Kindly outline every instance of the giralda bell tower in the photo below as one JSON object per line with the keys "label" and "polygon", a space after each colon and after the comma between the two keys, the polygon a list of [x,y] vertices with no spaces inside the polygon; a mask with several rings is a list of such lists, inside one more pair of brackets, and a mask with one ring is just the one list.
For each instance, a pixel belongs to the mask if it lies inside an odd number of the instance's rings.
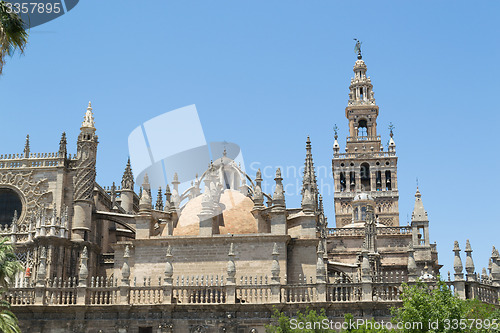
{"label": "giralda bell tower", "polygon": [[346,141],[345,153],[340,153],[340,148],[337,139],[337,131],[335,131],[334,154],[332,165],[335,189],[334,196],[334,203],[337,227],[344,227],[352,223],[352,211],[351,202],[356,193],[365,192],[371,195],[376,202],[375,213],[380,224],[387,226],[399,226],[397,172],[397,164],[396,147],[391,129],[389,144],[386,152],[381,142],[381,138],[377,132],[377,118],[379,114],[379,108],[375,102],[373,88],[370,77],[366,76],[367,67],[361,56],[360,44],[358,42],[358,58],[354,66],[354,76],[351,80],[348,105],[344,111],[349,125],[349,135]]}

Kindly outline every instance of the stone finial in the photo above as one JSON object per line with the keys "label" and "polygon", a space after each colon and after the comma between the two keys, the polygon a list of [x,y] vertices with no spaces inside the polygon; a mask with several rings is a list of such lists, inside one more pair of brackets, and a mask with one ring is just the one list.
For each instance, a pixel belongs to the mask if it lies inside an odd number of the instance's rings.
{"label": "stone finial", "polygon": [[82,124],[82,128],[88,128],[95,129],[95,126],[94,119],[90,100],[85,114],[83,123]]}
{"label": "stone finial", "polygon": [[229,259],[227,265],[227,270],[228,278],[234,279],[236,274],[236,269],[234,261],[234,255],[235,257],[234,248],[234,244],[232,243],[230,244],[229,253],[228,252]]}
{"label": "stone finial", "polygon": [[492,281],[497,285],[500,285],[500,256],[498,251],[493,245],[492,255],[490,261],[491,259],[491,271],[490,269]]}
{"label": "stone finial", "polygon": [[115,182],[113,182],[111,188],[111,198],[112,206],[111,204],[112,210],[115,207],[117,194],[116,191],[116,186]]}
{"label": "stone finial", "polygon": [[488,278],[488,274],[486,268],[483,267],[482,270],[481,279],[483,280],[487,280]]}
{"label": "stone finial", "polygon": [[146,173],[144,177],[142,188],[143,186],[143,189],[139,204],[139,209],[143,211],[147,211],[151,210],[152,206],[152,201],[150,189],[149,179],[147,173]]}
{"label": "stone finial", "polygon": [[42,247],[40,252],[40,256],[39,258],[40,260],[37,275],[37,286],[43,286],[45,285],[46,275],[47,274],[46,267],[47,255],[46,248]]}
{"label": "stone finial", "polygon": [[165,276],[166,277],[165,281],[171,283],[171,279],[173,275],[172,256],[173,258],[172,252],[172,248],[170,244],[168,244],[166,252],[166,257]]}
{"label": "stone finial", "polygon": [[170,190],[170,187],[167,183],[165,193],[165,202],[164,211],[167,212],[170,210],[171,206],[171,200],[172,194]]}
{"label": "stone finial", "polygon": [[469,280],[474,278],[474,272],[475,268],[472,256],[471,254],[473,251],[470,244],[469,240],[467,238],[466,243],[466,250],[465,248],[466,256],[466,263],[465,268],[467,273],[467,277]]}
{"label": "stone finial", "polygon": [[60,157],[62,157],[66,158],[67,154],[67,143],[66,134],[64,131],[61,136],[60,142],[59,145],[59,150],[58,152]]}
{"label": "stone finial", "polygon": [[131,166],[130,159],[129,157],[128,159],[124,173],[122,177],[121,186],[123,191],[124,190],[133,190],[134,186],[134,179]]}
{"label": "stone finial", "polygon": [[285,207],[285,202],[284,191],[282,183],[281,172],[280,168],[279,167],[276,171],[276,176],[274,180],[275,180],[276,184],[275,190],[272,198],[272,202],[273,206],[278,207]]}
{"label": "stone finial", "polygon": [[180,184],[178,176],[178,174],[179,173],[175,172],[173,178],[172,184],[175,186],[173,187],[177,189],[176,186],[178,186]]}
{"label": "stone finial", "polygon": [[272,254],[273,256],[277,256],[279,255],[278,244],[275,242],[273,245],[273,249]]}
{"label": "stone finial", "polygon": [[326,272],[325,265],[323,257],[324,251],[325,253],[322,240],[319,240],[318,246],[317,249],[317,256],[316,273],[316,277],[318,282],[322,282],[326,281]]}
{"label": "stone finial", "polygon": [[279,253],[278,248],[278,244],[275,242],[273,245],[273,253],[272,251],[273,260],[271,265],[271,269],[272,279],[275,283],[279,281],[280,267],[278,259]]}
{"label": "stone finial", "polygon": [[417,267],[416,262],[414,257],[414,253],[415,251],[413,247],[413,243],[411,240],[408,247],[408,274],[409,282],[414,282],[416,281],[417,273]]}
{"label": "stone finial", "polygon": [[365,247],[362,251],[361,271],[362,278],[363,282],[370,282],[371,280],[371,267],[369,261],[368,255],[368,251]]}
{"label": "stone finial", "polygon": [[25,145],[24,150],[24,156],[25,158],[29,158],[30,152],[30,146],[29,133],[26,137]]}
{"label": "stone finial", "polygon": [[263,208],[264,206],[264,198],[261,187],[262,185],[262,176],[261,171],[262,170],[258,169],[255,180],[256,184],[254,190],[254,198],[253,196],[254,202],[254,207],[257,208]]}
{"label": "stone finial", "polygon": [[80,256],[80,260],[79,279],[79,285],[82,286],[86,286],[86,281],[87,279],[89,274],[87,265],[88,259],[88,251],[86,246],[85,246],[82,251],[82,252]]}
{"label": "stone finial", "polygon": [[462,261],[460,257],[460,250],[458,241],[454,241],[454,247],[453,252],[455,253],[454,264],[455,276],[455,280],[462,280],[463,278],[463,268]]}
{"label": "stone finial", "polygon": [[161,187],[159,187],[157,195],[157,200],[155,205],[155,209],[158,210],[162,211],[164,209],[163,200],[163,196]]}

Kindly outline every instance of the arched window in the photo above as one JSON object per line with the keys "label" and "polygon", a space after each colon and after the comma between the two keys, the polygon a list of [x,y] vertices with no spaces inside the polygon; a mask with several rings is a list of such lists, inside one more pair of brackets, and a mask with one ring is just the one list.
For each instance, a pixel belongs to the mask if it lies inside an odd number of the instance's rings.
{"label": "arched window", "polygon": [[356,207],[354,211],[354,216],[356,221],[359,220],[358,208]]}
{"label": "arched window", "polygon": [[367,121],[364,119],[363,119],[358,122],[358,136],[367,136]]}
{"label": "arched window", "polygon": [[387,170],[385,173],[386,179],[386,190],[391,190],[392,188],[392,182],[391,175],[391,171]]}
{"label": "arched window", "polygon": [[342,172],[340,174],[340,191],[343,192],[346,190],[346,181],[345,174],[346,173]]}
{"label": "arched window", "polygon": [[371,189],[370,171],[370,167],[368,163],[362,163],[360,167],[360,173],[362,190],[365,191],[370,191]]}
{"label": "arched window", "polygon": [[15,211],[17,211],[17,216],[19,217],[22,211],[23,206],[22,205],[21,199],[17,193],[13,190],[8,188],[0,188],[0,225],[7,225],[11,224]]}
{"label": "arched window", "polygon": [[365,206],[361,207],[361,220],[365,221],[366,219],[366,214],[367,210]]}
{"label": "arched window", "polygon": [[381,191],[382,187],[381,180],[382,179],[381,175],[381,171],[377,171],[376,174],[376,189],[377,191]]}

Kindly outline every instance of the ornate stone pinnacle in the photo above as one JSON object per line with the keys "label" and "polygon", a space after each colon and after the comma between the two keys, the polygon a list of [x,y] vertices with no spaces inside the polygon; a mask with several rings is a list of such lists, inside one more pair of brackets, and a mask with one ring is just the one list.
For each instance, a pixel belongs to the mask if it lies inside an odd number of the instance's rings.
{"label": "ornate stone pinnacle", "polygon": [[279,255],[278,246],[279,245],[275,242],[273,245],[273,250],[272,255],[275,256]]}
{"label": "ornate stone pinnacle", "polygon": [[85,246],[82,251],[81,256],[82,259],[88,259],[88,250],[86,246]]}
{"label": "ornate stone pinnacle", "polygon": [[61,136],[60,142],[59,145],[59,155],[62,157],[66,157],[67,153],[67,143],[66,134],[64,131]]}
{"label": "ornate stone pinnacle", "polygon": [[29,158],[30,152],[30,146],[29,133],[26,137],[25,145],[24,150],[24,156],[25,158]]}
{"label": "ornate stone pinnacle", "polygon": [[130,250],[129,245],[126,245],[124,250],[124,254],[123,257],[125,258],[129,258],[130,256]]}
{"label": "ornate stone pinnacle", "polygon": [[126,166],[122,179],[121,185],[122,189],[127,190],[133,190],[134,186],[134,180],[132,171],[131,167],[130,158],[129,156]]}

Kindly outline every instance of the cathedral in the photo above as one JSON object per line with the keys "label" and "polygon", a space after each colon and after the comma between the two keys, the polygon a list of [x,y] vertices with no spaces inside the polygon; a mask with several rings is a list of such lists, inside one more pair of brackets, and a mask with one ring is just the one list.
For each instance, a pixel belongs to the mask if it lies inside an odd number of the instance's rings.
{"label": "cathedral", "polygon": [[[273,193],[264,193],[262,173],[248,174],[224,153],[186,190],[181,192],[177,176],[165,189],[152,189],[147,174],[140,180],[141,190],[137,194],[130,160],[126,163],[120,186],[103,186],[96,182],[98,139],[92,106],[88,105],[76,144],[76,154],[69,154],[64,132],[55,153],[31,153],[28,136],[22,153],[0,155],[0,232],[14,247],[23,268],[5,295],[25,332],[133,333],[192,332],[265,333],[265,325],[271,323],[273,307],[289,313],[307,308],[324,309],[331,320],[342,322],[344,314],[350,313],[356,318],[390,319],[390,308],[400,304],[401,284],[422,281],[431,285],[441,275],[436,244],[429,241],[431,223],[424,207],[421,192],[416,188],[414,209],[409,225],[400,225],[396,143],[391,130],[388,146],[383,145],[377,127],[379,111],[365,61],[358,52],[345,113],[350,131],[342,152],[336,132],[333,141],[332,169],[334,182],[335,228],[327,225],[323,202],[315,172],[311,139],[306,138],[301,207],[288,207],[280,168],[275,171]],[[448,273],[447,282],[461,299],[477,298],[484,302],[498,304],[500,295],[500,255],[494,247],[488,268],[477,274],[468,240],[465,246],[465,274],[459,242],[453,247],[454,263],[453,279]]]}

